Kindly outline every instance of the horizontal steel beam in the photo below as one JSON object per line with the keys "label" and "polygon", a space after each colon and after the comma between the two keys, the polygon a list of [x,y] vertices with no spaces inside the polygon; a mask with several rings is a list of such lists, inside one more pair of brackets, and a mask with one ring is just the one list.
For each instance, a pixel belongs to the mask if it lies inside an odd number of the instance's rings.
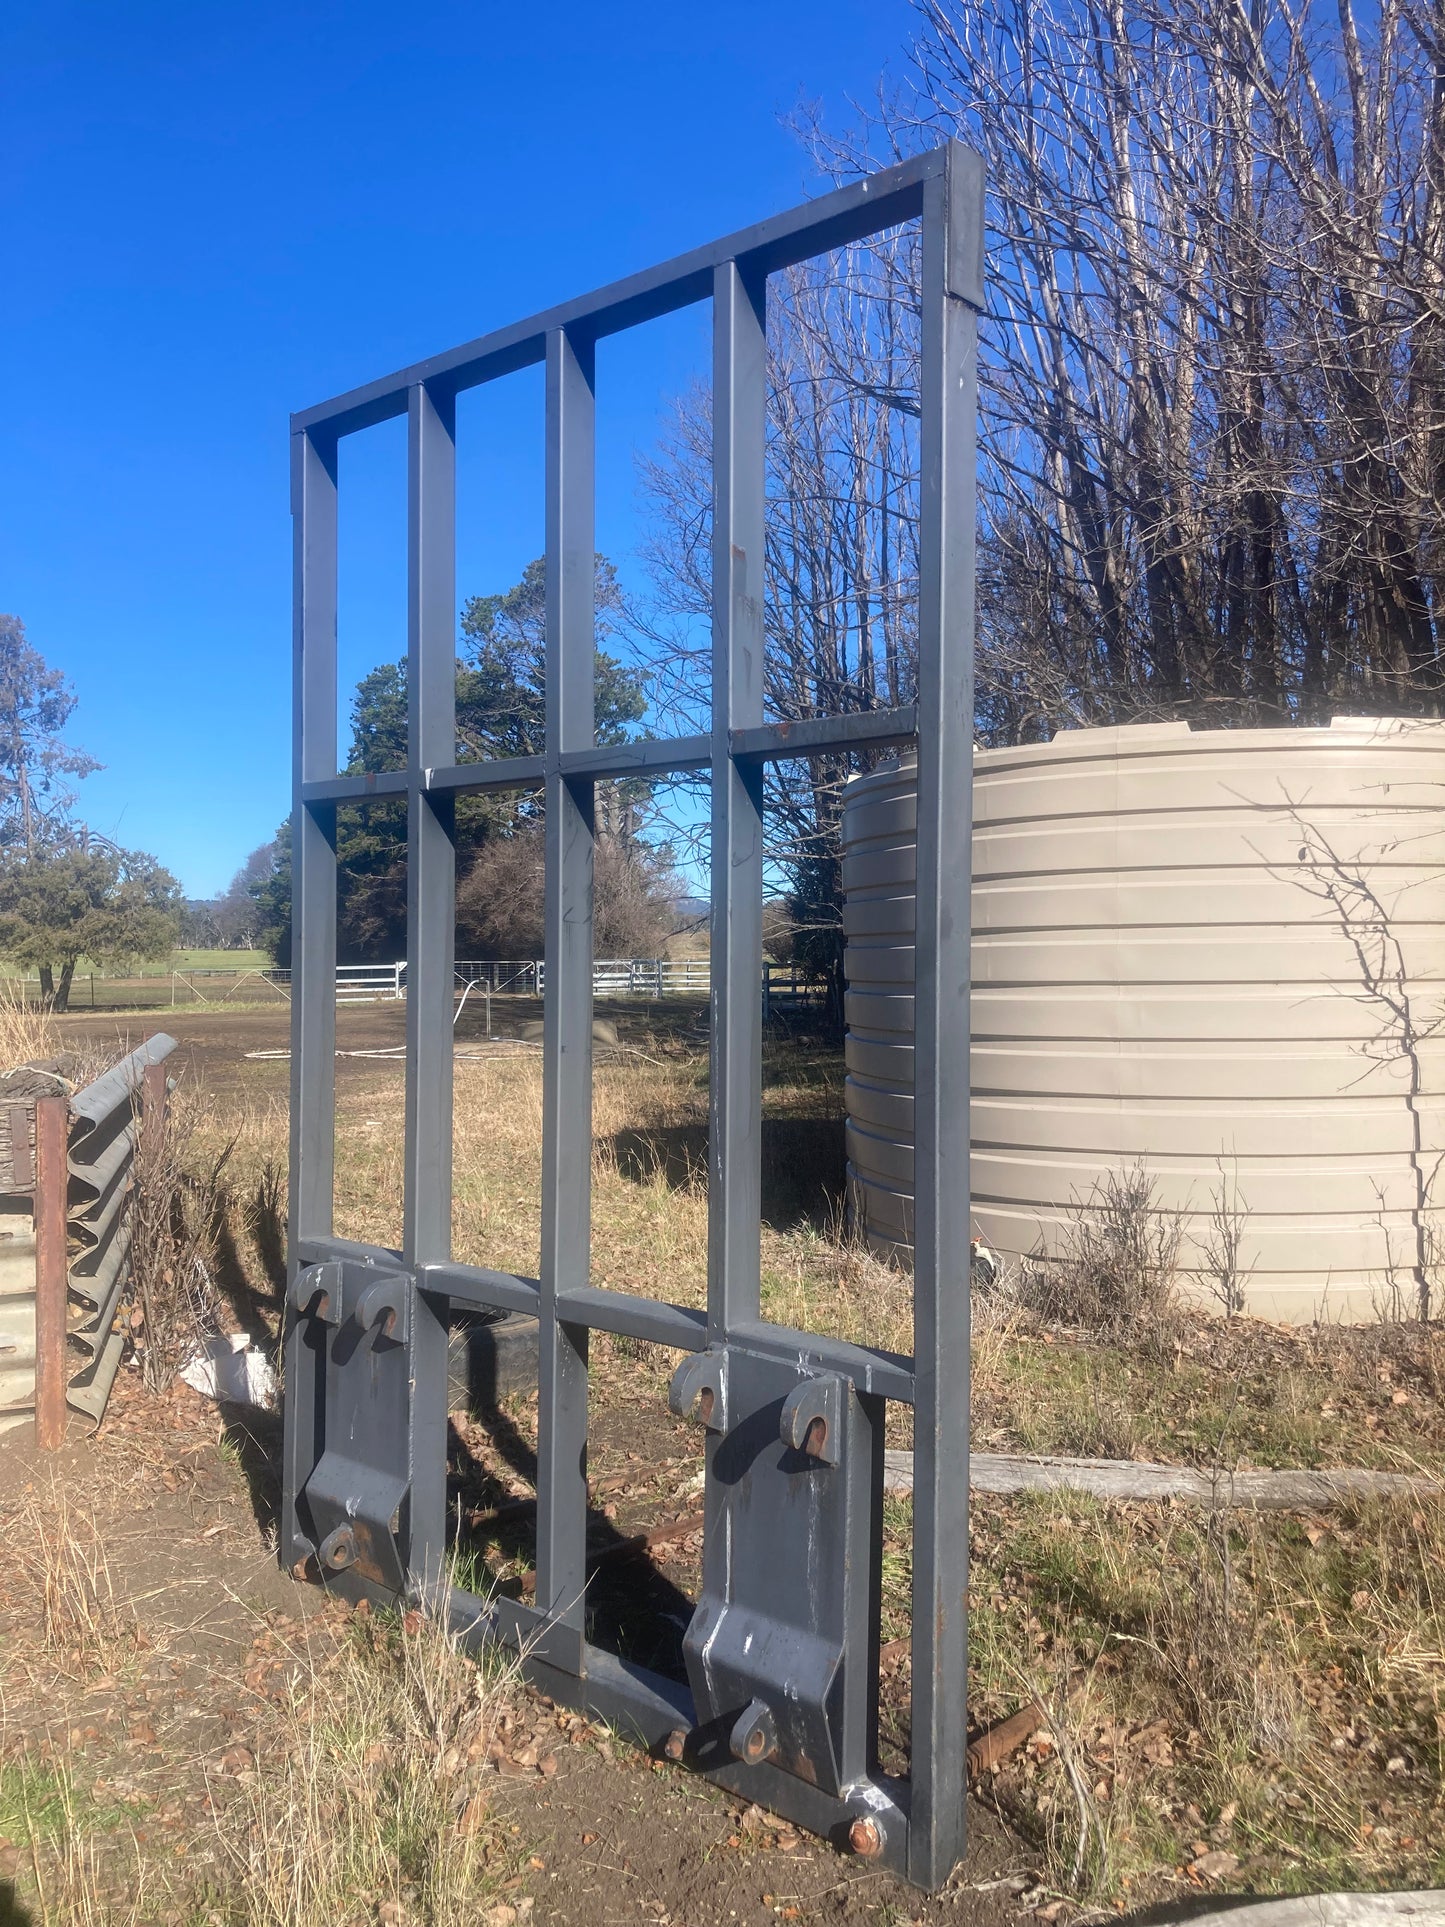
{"label": "horizontal steel beam", "polygon": [[912,1358],[878,1348],[864,1347],[823,1335],[762,1321],[735,1324],[732,1335],[736,1343],[758,1353],[812,1372],[838,1372],[851,1379],[859,1391],[909,1405],[914,1402],[914,1367]]}
{"label": "horizontal steel beam", "polygon": [[305,782],[300,786],[303,805],[309,807],[347,802],[361,802],[406,797],[410,778],[405,770],[383,772],[349,773]]}
{"label": "horizontal steel beam", "polygon": [[710,759],[710,739],[704,735],[670,739],[640,739],[562,755],[559,759],[559,771],[564,777],[600,780],[679,773],[706,768]]}
{"label": "horizontal steel beam", "polygon": [[697,1351],[706,1345],[706,1318],[702,1311],[613,1290],[582,1287],[557,1294],[557,1313],[559,1320],[684,1351]]}
{"label": "horizontal steel beam", "polygon": [[438,794],[448,792],[456,794],[535,788],[544,784],[547,771],[546,759],[540,756],[501,758],[460,765],[429,768],[424,772],[423,780],[427,793]]}
{"label": "horizontal steel beam", "polygon": [[[903,1355],[766,1322],[748,1322],[734,1328],[734,1341],[763,1355],[792,1363],[806,1370],[841,1372],[861,1391],[911,1406],[914,1396],[913,1360]],[[703,1350],[707,1342],[705,1312],[616,1290],[577,1288],[557,1295],[558,1320],[685,1351]],[[448,1295],[459,1305],[537,1314],[539,1282],[523,1276],[464,1265],[427,1265],[418,1272],[418,1283],[431,1292]],[[331,1237],[305,1241],[300,1253],[303,1264],[343,1257],[358,1258],[380,1265],[396,1264],[399,1252]]]}
{"label": "horizontal steel beam", "polygon": [[537,1316],[540,1286],[536,1279],[481,1267],[451,1263],[426,1265],[418,1269],[417,1283],[428,1291],[450,1296],[454,1303],[482,1309],[497,1309]]}
{"label": "horizontal steel beam", "polygon": [[[729,732],[729,751],[738,761],[751,764],[866,748],[879,748],[910,743],[917,735],[917,714],[913,705],[780,722]],[[682,774],[707,769],[711,758],[711,738],[702,735],[677,738],[643,739],[561,754],[556,767],[562,778],[598,781]],[[487,760],[425,770],[423,781],[427,793],[475,793],[541,786],[550,766],[544,756]],[[302,785],[302,797],[307,807],[406,796],[409,779],[405,771],[343,775]]]}
{"label": "horizontal steel beam", "polygon": [[917,735],[917,709],[912,705],[895,708],[859,711],[788,721],[729,732],[730,754],[740,762],[763,762],[806,757],[826,752],[897,745],[912,741]]}
{"label": "horizontal steel beam", "polygon": [[393,1269],[402,1263],[401,1250],[330,1236],[302,1236],[297,1239],[294,1253],[296,1261],[302,1268],[339,1259],[351,1259]]}
{"label": "horizontal steel beam", "polygon": [[[495,1646],[516,1654],[524,1677],[559,1703],[588,1711],[637,1736],[650,1749],[659,1749],[673,1734],[689,1732],[697,1716],[689,1687],[590,1642],[582,1643],[577,1673],[548,1664],[538,1645],[548,1629],[545,1617],[506,1600],[487,1601],[454,1586],[440,1604],[447,1629],[462,1650],[476,1653]],[[824,1838],[843,1843],[852,1822],[865,1810],[900,1819],[909,1810],[909,1783],[875,1775],[866,1809],[861,1803],[837,1799],[803,1779],[770,1764],[748,1765],[730,1759],[720,1766],[696,1767],[710,1780],[742,1798],[762,1804]],[[906,1875],[906,1828],[885,1825],[878,1867]]]}
{"label": "horizontal steel beam", "polygon": [[544,361],[548,332],[563,328],[575,339],[598,339],[702,301],[712,294],[714,269],[734,259],[750,275],[767,274],[920,216],[925,184],[945,173],[946,149],[934,149],[640,273],[429,358],[292,416],[292,432],[340,437],[405,413],[409,389],[424,382],[437,394],[454,393]]}

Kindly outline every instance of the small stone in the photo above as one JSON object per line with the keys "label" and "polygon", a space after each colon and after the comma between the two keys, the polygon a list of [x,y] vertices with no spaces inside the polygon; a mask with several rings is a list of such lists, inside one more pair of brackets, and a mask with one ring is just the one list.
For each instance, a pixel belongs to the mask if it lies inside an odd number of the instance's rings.
{"label": "small stone", "polygon": [[1217,1849],[1204,1853],[1192,1862],[1190,1871],[1206,1879],[1219,1881],[1234,1872],[1240,1864],[1238,1856],[1226,1850]]}

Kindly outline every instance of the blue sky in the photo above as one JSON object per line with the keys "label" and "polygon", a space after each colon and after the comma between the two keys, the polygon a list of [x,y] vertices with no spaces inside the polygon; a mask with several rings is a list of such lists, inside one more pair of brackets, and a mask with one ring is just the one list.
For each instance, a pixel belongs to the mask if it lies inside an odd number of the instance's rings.
{"label": "blue sky", "polygon": [[[83,787],[83,812],[98,829],[161,857],[194,895],[214,893],[288,808],[290,559],[286,453],[288,412],[789,205],[815,186],[785,117],[806,97],[841,114],[888,69],[901,78],[914,17],[905,0],[719,0],[717,4],[352,4],[13,0],[0,13],[0,221],[7,296],[0,306],[0,358],[9,372],[0,406],[0,609],[21,616],[36,647],[70,677],[81,700],[69,733],[107,765]],[[540,375],[463,399],[459,493],[459,594],[505,588],[541,546]],[[346,681],[403,648],[404,429],[391,423],[343,447],[341,671]],[[701,310],[603,348],[599,369],[599,544],[625,566],[636,531],[633,451],[654,442],[668,397],[707,359]]]}

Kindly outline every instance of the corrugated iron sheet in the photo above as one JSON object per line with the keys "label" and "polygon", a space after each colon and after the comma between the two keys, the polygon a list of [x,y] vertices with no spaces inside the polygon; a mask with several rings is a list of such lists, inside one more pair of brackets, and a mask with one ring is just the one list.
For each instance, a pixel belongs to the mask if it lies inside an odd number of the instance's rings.
{"label": "corrugated iron sheet", "polygon": [[164,1061],[176,1048],[173,1038],[158,1034],[73,1098],[71,1107],[69,1220],[71,1247],[70,1290],[83,1315],[69,1336],[86,1360],[70,1382],[67,1398],[71,1407],[98,1423],[110,1393],[123,1351],[124,1333],[114,1328],[115,1311],[130,1276],[131,1230],[129,1216],[139,1097],[144,1069]]}
{"label": "corrugated iron sheet", "polygon": [[[130,1214],[138,1096],[145,1067],[164,1061],[176,1047],[173,1039],[162,1034],[150,1040],[72,1098],[67,1210],[70,1251],[68,1339],[78,1366],[66,1393],[70,1406],[98,1423],[107,1401],[123,1352],[124,1333],[113,1329],[116,1309],[130,1276]],[[33,1186],[33,1097],[28,1104],[0,1105],[0,1136],[9,1194],[0,1196],[0,1432],[32,1421],[34,1411],[36,1251],[32,1198],[20,1194]],[[29,1124],[13,1114],[27,1110]]]}
{"label": "corrugated iron sheet", "polygon": [[[34,1224],[28,1200],[13,1199],[0,1201],[0,1432],[29,1422],[33,1411],[35,1372],[35,1247]],[[15,1209],[4,1210],[6,1201]]]}

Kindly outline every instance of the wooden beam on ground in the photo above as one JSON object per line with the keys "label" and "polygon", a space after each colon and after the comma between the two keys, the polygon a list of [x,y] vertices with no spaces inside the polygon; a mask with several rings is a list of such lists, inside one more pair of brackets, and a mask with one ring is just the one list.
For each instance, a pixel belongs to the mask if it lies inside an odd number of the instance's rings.
{"label": "wooden beam on ground", "polygon": [[[973,1454],[970,1459],[970,1486],[976,1492],[1006,1497],[1036,1490],[1077,1492],[1112,1501],[1158,1501],[1177,1499],[1209,1509],[1240,1508],[1310,1511],[1362,1499],[1439,1497],[1445,1490],[1445,1483],[1429,1477],[1363,1469],[1291,1470],[1248,1469],[1209,1471],[1157,1463],[1074,1458]],[[911,1495],[913,1479],[912,1452],[889,1450],[885,1455],[885,1489],[896,1495]]]}
{"label": "wooden beam on ground", "polygon": [[1161,1927],[1172,1927],[1173,1922],[1190,1927],[1407,1927],[1441,1927],[1445,1920],[1445,1892],[1402,1892],[1394,1893],[1336,1893],[1291,1897],[1240,1904],[1236,1898],[1221,1895],[1219,1907],[1201,1910],[1198,1898],[1183,1902],[1179,1912],[1151,1914]]}

